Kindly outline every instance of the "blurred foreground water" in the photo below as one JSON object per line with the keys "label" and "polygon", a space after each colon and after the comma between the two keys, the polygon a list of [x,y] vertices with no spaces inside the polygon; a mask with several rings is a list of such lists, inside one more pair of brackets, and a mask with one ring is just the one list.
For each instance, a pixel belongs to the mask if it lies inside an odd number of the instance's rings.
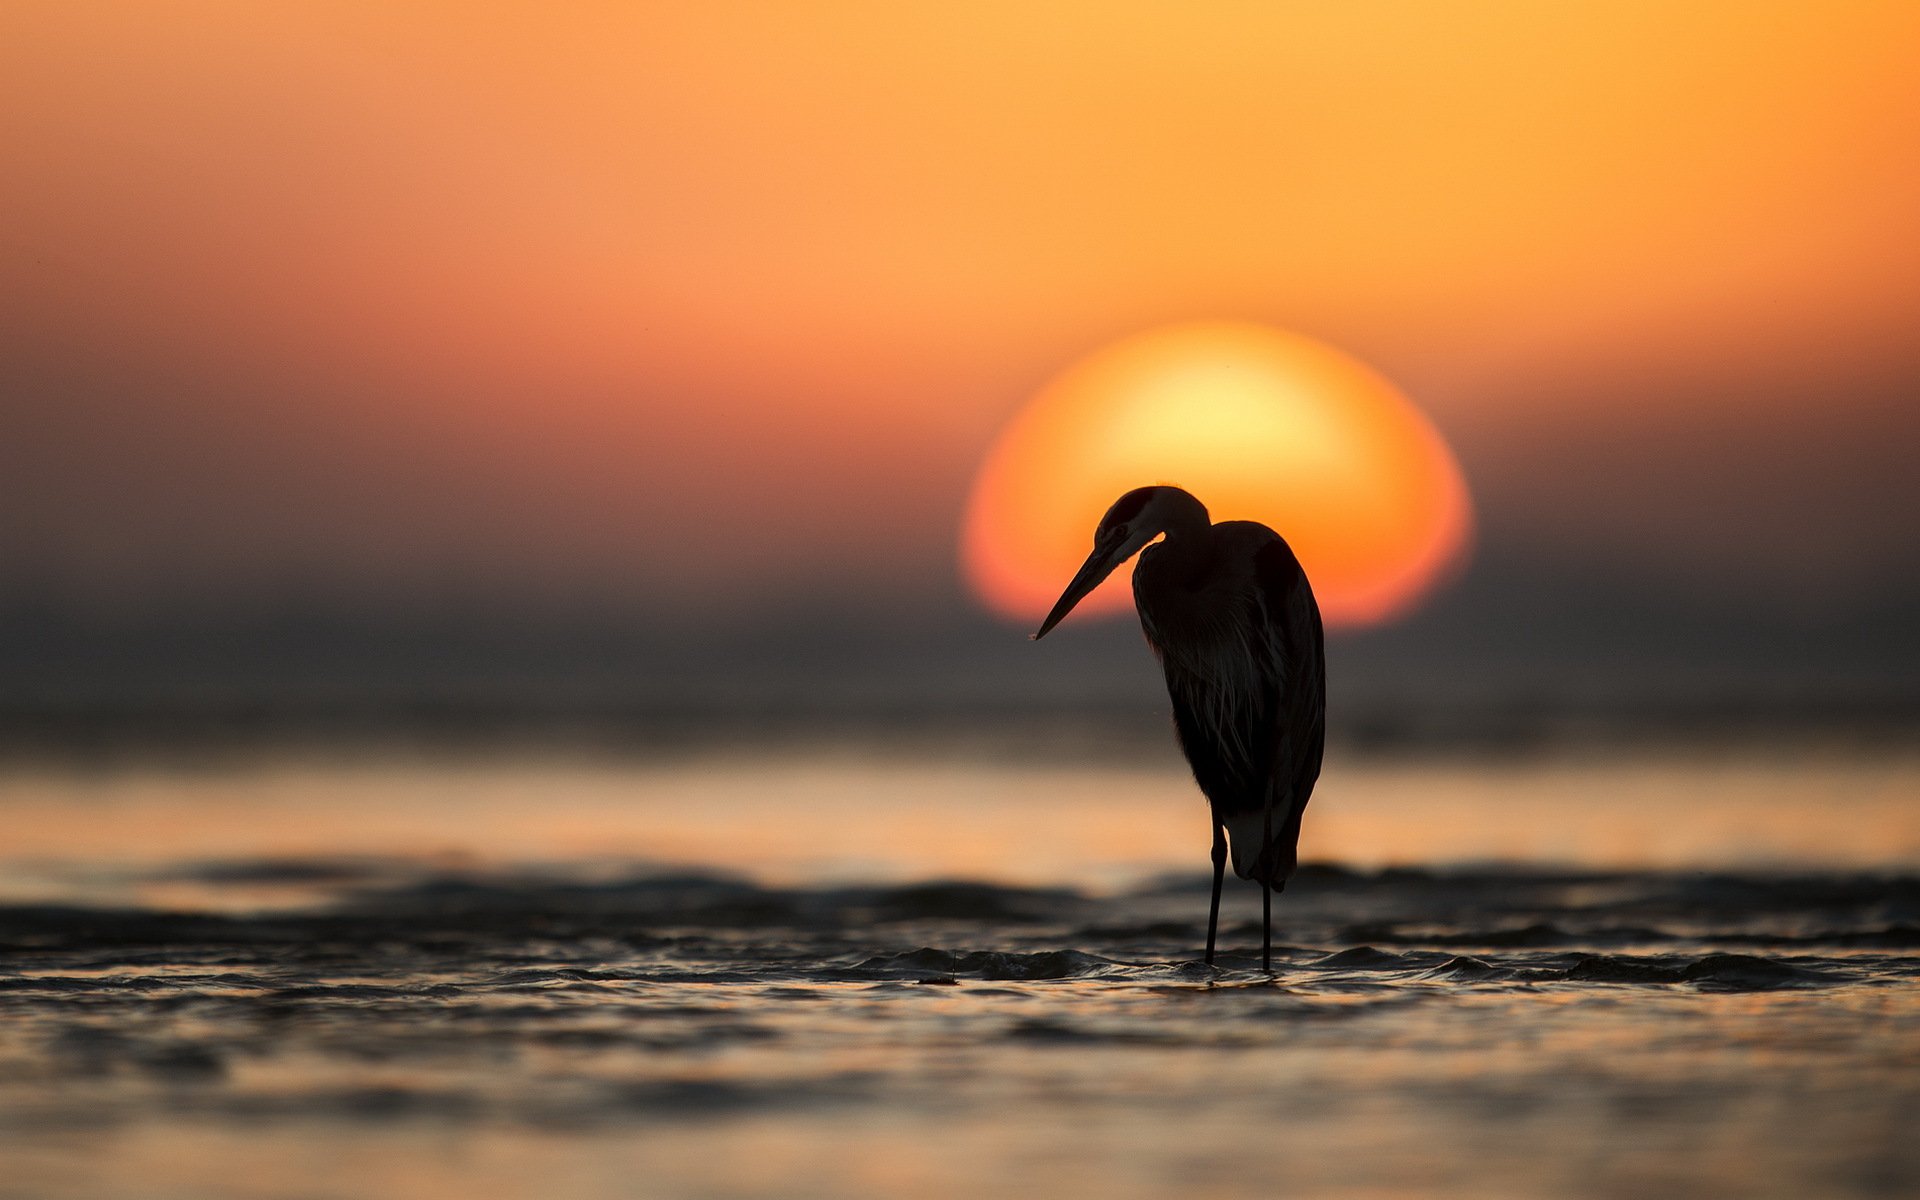
{"label": "blurred foreground water", "polygon": [[820,754],[669,762],[236,760],[212,769],[13,767],[0,775],[0,1197],[694,1196],[1899,1196],[1920,1181],[1920,759],[1895,753],[1333,763],[1307,822],[1302,875],[1276,903],[1276,976],[1258,972],[1258,890],[1229,887],[1220,971],[1198,965],[1207,901],[1205,807],[1179,769]]}

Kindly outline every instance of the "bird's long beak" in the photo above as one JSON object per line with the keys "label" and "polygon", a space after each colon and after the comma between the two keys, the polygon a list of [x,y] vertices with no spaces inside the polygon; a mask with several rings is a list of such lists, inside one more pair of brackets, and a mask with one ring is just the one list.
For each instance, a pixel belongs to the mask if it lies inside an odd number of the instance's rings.
{"label": "bird's long beak", "polygon": [[1121,546],[1097,544],[1060,597],[1037,631],[1031,635],[1031,640],[1038,640],[1050,632],[1088,594],[1101,584],[1124,559],[1119,553]]}

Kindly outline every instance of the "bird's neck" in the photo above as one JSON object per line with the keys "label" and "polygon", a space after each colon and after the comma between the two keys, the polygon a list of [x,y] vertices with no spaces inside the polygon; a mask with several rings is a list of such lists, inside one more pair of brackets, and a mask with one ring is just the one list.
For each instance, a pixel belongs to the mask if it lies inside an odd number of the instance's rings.
{"label": "bird's neck", "polygon": [[1203,521],[1169,528],[1154,550],[1155,568],[1174,578],[1185,579],[1204,570],[1210,558],[1212,525]]}
{"label": "bird's neck", "polygon": [[1180,521],[1169,525],[1165,531],[1163,545],[1184,551],[1204,551],[1214,526],[1203,516],[1193,519]]}

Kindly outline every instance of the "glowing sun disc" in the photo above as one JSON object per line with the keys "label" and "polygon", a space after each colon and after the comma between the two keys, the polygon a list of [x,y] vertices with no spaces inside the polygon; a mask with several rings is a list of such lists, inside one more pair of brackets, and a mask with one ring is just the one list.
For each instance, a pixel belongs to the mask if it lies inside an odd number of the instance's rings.
{"label": "glowing sun disc", "polygon": [[[1122,492],[1149,483],[1174,483],[1199,496],[1215,520],[1248,519],[1268,524],[1289,541],[1308,573],[1328,625],[1367,625],[1388,619],[1414,606],[1466,554],[1472,523],[1470,500],[1456,459],[1430,423],[1394,386],[1347,354],[1303,336],[1248,322],[1192,322],[1149,331],[1101,348],[1056,376],[1003,430],[976,477],[963,522],[961,567],[973,591],[997,614],[1032,622],[1047,610],[1087,553],[1097,520]],[[1083,610],[1112,612],[1131,603],[1124,570],[1081,605]]]}

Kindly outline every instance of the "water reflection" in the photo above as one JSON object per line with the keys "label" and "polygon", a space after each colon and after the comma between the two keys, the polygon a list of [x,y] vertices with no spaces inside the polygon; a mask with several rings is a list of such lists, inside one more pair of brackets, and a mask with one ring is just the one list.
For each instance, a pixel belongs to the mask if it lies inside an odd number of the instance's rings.
{"label": "water reflection", "polygon": [[[1204,803],[1181,767],[1115,769],[971,760],[924,762],[818,754],[658,763],[555,761],[241,761],[216,770],[0,770],[0,804],[11,817],[0,854],[0,895],[42,895],[58,865],[81,892],[113,887],[118,867],[197,861],[243,870],[284,859],[295,868],[261,873],[248,903],[312,897],[298,871],[377,871],[388,856],[448,864],[554,862],[572,874],[644,861],[736,870],[770,882],[958,877],[1020,883],[1124,886],[1156,872],[1204,866],[1208,835]],[[1920,756],[1683,757],[1329,765],[1303,834],[1303,858],[1365,866],[1519,860],[1608,867],[1679,867],[1771,864],[1898,867],[1920,862]],[[228,888],[202,895],[146,893],[153,901],[218,902],[243,894]]]}
{"label": "water reflection", "polygon": [[[1920,879],[1895,858],[1914,815],[1870,781],[1909,778],[1888,764],[1841,764],[1820,783],[1743,764],[1491,770],[1469,789],[1465,768],[1349,770],[1347,790],[1329,799],[1321,849],[1380,831],[1373,861],[1307,867],[1276,909],[1276,976],[1258,972],[1258,893],[1229,893],[1219,975],[1197,964],[1208,884],[1173,777],[820,762],[687,768],[275,766],[217,776],[15,777],[6,784],[19,828],[0,929],[0,1196],[1025,1195],[1884,1195],[1920,1182],[1920,1151],[1905,1133],[1920,1102]],[[1509,843],[1605,823],[1565,801],[1606,791],[1615,828],[1561,865],[1465,865]],[[1684,870],[1662,857],[1736,820],[1708,810],[1715,787],[1739,788],[1756,835]],[[1805,816],[1805,787],[1823,788],[1883,839],[1868,845],[1831,809]],[[1827,862],[1788,868],[1776,818]],[[890,879],[858,872],[867,855],[901,854]],[[1000,872],[976,872],[1002,837]]]}

